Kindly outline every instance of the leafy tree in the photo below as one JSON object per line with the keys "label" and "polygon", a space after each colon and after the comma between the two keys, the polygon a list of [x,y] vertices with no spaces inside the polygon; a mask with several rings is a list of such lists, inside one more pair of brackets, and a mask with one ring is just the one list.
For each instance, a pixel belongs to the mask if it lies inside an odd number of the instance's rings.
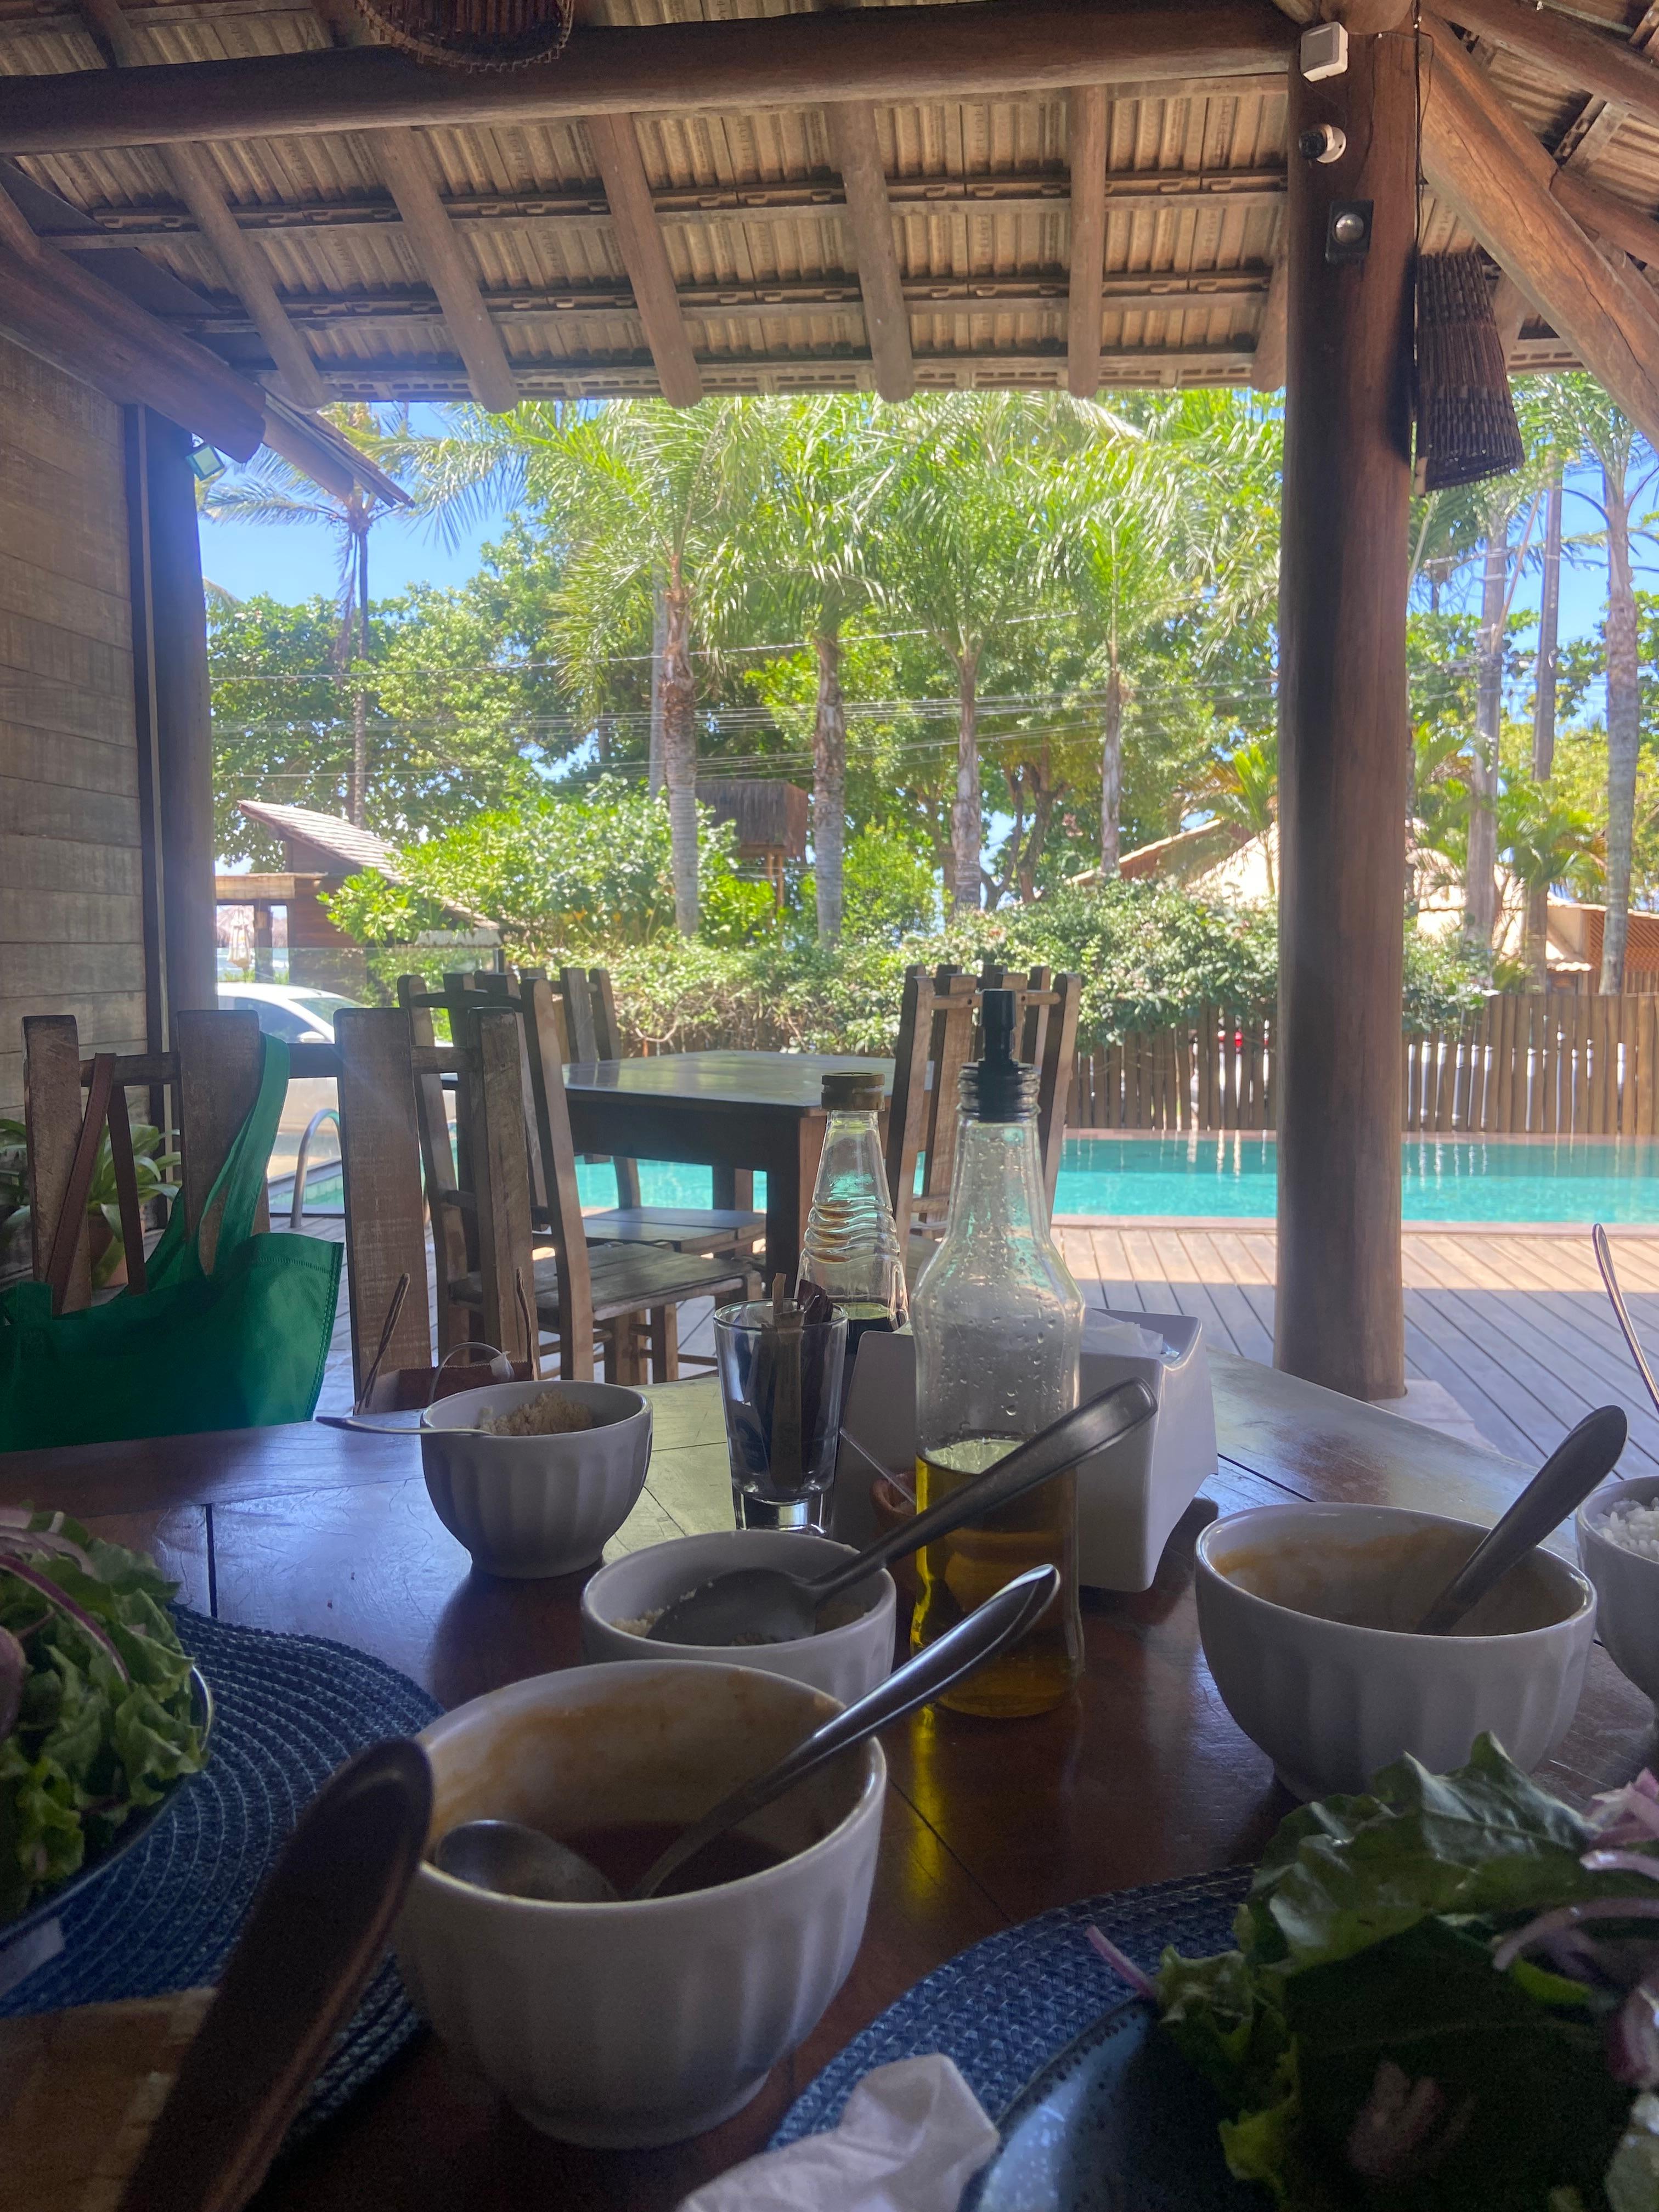
{"label": "leafy tree", "polygon": [[1250,739],[1217,764],[1211,779],[1200,795],[1217,817],[1230,823],[1243,837],[1261,841],[1270,894],[1276,895],[1271,833],[1276,817],[1279,765],[1276,736]]}
{"label": "leafy tree", "polygon": [[1549,781],[1516,774],[1507,779],[1498,805],[1498,839],[1510,873],[1528,894],[1526,939],[1523,956],[1529,988],[1540,991],[1547,987],[1547,896],[1551,889],[1576,874],[1583,878],[1586,861],[1597,866],[1606,848],[1593,816],[1587,809],[1575,805]]}
{"label": "leafy tree", "polygon": [[[368,768],[368,664],[370,656],[369,538],[374,526],[397,509],[389,500],[355,484],[345,496],[331,493],[313,483],[268,447],[262,447],[250,463],[207,485],[201,495],[202,509],[211,520],[250,520],[277,526],[322,525],[335,540],[338,555],[337,624],[333,655],[338,673],[351,679],[353,742],[346,801],[347,819],[362,827],[365,822]],[[379,437],[379,424],[371,408],[356,404],[330,409],[327,415],[337,428],[370,444]]]}

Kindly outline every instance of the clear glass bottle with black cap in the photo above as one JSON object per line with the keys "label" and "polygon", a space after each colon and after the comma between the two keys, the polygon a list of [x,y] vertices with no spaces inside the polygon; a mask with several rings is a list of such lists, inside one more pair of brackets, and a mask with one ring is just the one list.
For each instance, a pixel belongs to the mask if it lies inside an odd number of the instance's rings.
{"label": "clear glass bottle with black cap", "polygon": [[826,1073],[820,1097],[829,1115],[811,1210],[802,1246],[800,1281],[817,1284],[848,1316],[848,1352],[851,1355],[860,1335],[871,1328],[894,1329],[906,1323],[908,1301],[901,1253],[878,1132],[884,1087],[878,1073],[853,1071]]}
{"label": "clear glass bottle with black cap", "polygon": [[[1072,1407],[1076,1401],[1083,1300],[1052,1237],[1037,1144],[1035,1070],[1014,1060],[1015,994],[991,990],[981,994],[981,1060],[963,1068],[954,1170],[945,1236],[917,1283],[911,1300],[917,1375],[917,1501],[925,1510]],[[1061,1571],[1062,1591],[1050,1612],[1018,1647],[980,1670],[941,1701],[957,1710],[997,1718],[1042,1713],[1064,1700],[1083,1670],[1076,1566],[1075,1477],[1066,1474],[992,1516],[924,1548],[919,1555],[920,1594],[913,1620],[913,1647],[920,1650],[1028,1567],[1051,1563]]]}

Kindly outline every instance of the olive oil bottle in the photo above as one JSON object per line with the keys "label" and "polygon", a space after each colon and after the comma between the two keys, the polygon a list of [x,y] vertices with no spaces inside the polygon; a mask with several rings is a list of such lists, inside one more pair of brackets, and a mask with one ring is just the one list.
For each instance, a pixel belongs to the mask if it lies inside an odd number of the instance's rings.
{"label": "olive oil bottle", "polygon": [[[1052,1238],[1036,1136],[1036,1073],[1012,1056],[1016,1000],[1011,992],[981,994],[982,1059],[964,1069],[947,1231],[912,1295],[912,1324],[917,1345],[917,1507],[925,1510],[1071,1408],[1076,1399],[1083,1301]],[[925,1547],[919,1555],[920,1594],[913,1620],[912,1647],[919,1650],[1030,1566],[1050,1563],[1060,1570],[1063,1588],[1054,1606],[1022,1643],[948,1693],[943,1702],[956,1710],[995,1718],[1042,1713],[1065,1700],[1082,1671],[1082,1639],[1077,1595],[1074,1476],[1065,1475],[988,1518]]]}

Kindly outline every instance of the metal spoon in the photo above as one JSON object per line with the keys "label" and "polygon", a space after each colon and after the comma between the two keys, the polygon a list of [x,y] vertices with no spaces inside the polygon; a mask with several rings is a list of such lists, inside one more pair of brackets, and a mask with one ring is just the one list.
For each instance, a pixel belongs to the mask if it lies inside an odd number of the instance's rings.
{"label": "metal spoon", "polygon": [[1620,1407],[1608,1406],[1593,1411],[1571,1431],[1418,1622],[1417,1634],[1448,1634],[1513,1565],[1538,1546],[1601,1481],[1617,1463],[1627,1437],[1627,1419]]}
{"label": "metal spoon", "polygon": [[[1052,1602],[1060,1583],[1057,1569],[1045,1565],[1018,1577],[878,1686],[815,1731],[769,1768],[724,1798],[678,1838],[627,1893],[627,1902],[651,1898],[676,1870],[715,1839],[790,1790],[830,1760],[948,1689],[1023,1637]],[[622,1900],[611,1881],[581,1854],[532,1827],[509,1821],[483,1820],[463,1823],[442,1837],[433,1856],[441,1871],[477,1886],[532,1900],[585,1904]]]}
{"label": "metal spoon", "polygon": [[1642,1348],[1616,1276],[1609,1243],[1604,1228],[1598,1223],[1592,1230],[1592,1242],[1599,1267],[1620,1327],[1653,1404],[1659,1409],[1659,1386]]}
{"label": "metal spoon", "polygon": [[1157,1411],[1157,1401],[1144,1383],[1133,1378],[1067,1413],[926,1512],[897,1524],[848,1563],[812,1578],[762,1566],[732,1570],[695,1589],[665,1608],[647,1632],[648,1640],[701,1646],[729,1646],[742,1640],[790,1641],[812,1634],[819,1607],[892,1562],[963,1525],[990,1515],[1140,1426]]}

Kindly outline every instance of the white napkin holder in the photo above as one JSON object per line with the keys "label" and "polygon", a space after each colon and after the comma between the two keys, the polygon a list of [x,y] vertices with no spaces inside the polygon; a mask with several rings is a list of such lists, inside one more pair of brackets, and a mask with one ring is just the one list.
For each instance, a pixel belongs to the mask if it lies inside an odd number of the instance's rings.
{"label": "white napkin holder", "polygon": [[1143,1381],[1159,1403],[1152,1421],[1078,1468],[1079,1575],[1084,1587],[1127,1592],[1144,1590],[1152,1583],[1167,1539],[1202,1485],[1217,1471],[1217,1438],[1201,1322],[1181,1314],[1127,1313],[1095,1309],[1085,1314],[1079,1364],[1079,1399],[1088,1400],[1132,1377]]}
{"label": "white napkin holder", "polygon": [[[1144,1381],[1158,1402],[1158,1412],[1142,1429],[1079,1467],[1078,1476],[1079,1580],[1085,1587],[1128,1592],[1150,1587],[1169,1535],[1218,1462],[1213,1411],[1201,1323],[1187,1316],[1116,1312],[1093,1309],[1085,1315],[1079,1364],[1079,1397],[1089,1400],[1132,1376]],[[843,1410],[845,1432],[908,1491],[913,1487],[915,1447],[915,1344],[911,1335],[871,1332],[860,1341]],[[831,1521],[832,1534],[841,1541],[861,1547],[875,1536],[869,1466],[844,1444],[840,1453]]]}

